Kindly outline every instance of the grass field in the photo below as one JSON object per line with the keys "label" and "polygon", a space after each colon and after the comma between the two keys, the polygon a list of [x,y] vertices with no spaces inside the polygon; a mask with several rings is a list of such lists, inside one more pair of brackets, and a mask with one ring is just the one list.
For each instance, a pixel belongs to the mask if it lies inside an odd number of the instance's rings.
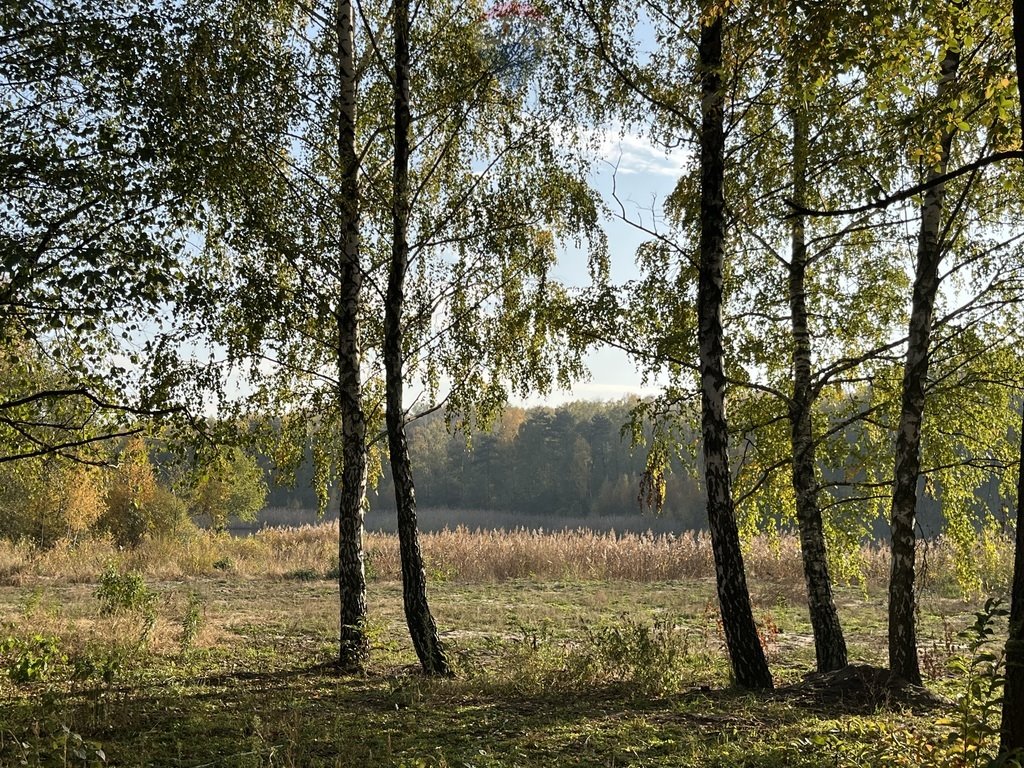
{"label": "grass field", "polygon": [[[688,573],[642,580],[636,563],[618,576],[608,573],[615,543],[602,537],[531,536],[503,541],[462,531],[462,550],[450,540],[426,540],[432,574],[431,604],[458,673],[451,681],[420,677],[403,625],[400,587],[389,570],[387,538],[369,540],[374,570],[369,592],[373,653],[365,675],[340,677],[329,668],[336,635],[337,590],[328,574],[330,530],[303,529],[262,541],[205,538],[171,558],[171,544],[152,545],[149,552],[115,553],[93,544],[43,555],[8,547],[0,556],[0,765],[239,766],[743,766],[916,765],[929,753],[938,765],[974,765],[946,734],[979,735],[976,704],[965,726],[956,709],[917,712],[860,700],[822,702],[788,689],[814,666],[809,624],[786,551],[779,550],[751,570],[755,610],[780,692],[758,697],[730,690],[712,579],[697,566],[701,540],[679,545],[655,539],[625,539],[623,551],[660,575],[689,560]],[[943,588],[922,595],[921,648],[930,686],[952,698],[969,682],[948,670],[947,661],[965,653],[963,631],[978,606]],[[839,601],[853,661],[884,664],[884,585],[870,578],[864,584],[840,588]],[[254,551],[279,563],[259,574]],[[528,576],[511,563],[536,562]],[[489,552],[495,561],[490,572],[482,567]],[[130,576],[131,567],[145,575],[145,583]]]}

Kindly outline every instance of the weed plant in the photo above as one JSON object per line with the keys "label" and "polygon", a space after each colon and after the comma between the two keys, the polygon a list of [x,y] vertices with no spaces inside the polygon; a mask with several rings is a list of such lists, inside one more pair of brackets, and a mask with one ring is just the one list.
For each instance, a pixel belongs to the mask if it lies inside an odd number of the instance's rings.
{"label": "weed plant", "polygon": [[193,648],[203,624],[202,599],[196,591],[190,590],[187,595],[182,621],[182,628],[180,646],[182,655],[187,655]]}
{"label": "weed plant", "polygon": [[959,691],[950,712],[932,720],[923,720],[908,728],[893,730],[880,722],[856,718],[829,732],[799,739],[798,743],[827,757],[827,764],[852,768],[862,766],[893,766],[897,768],[1020,768],[1019,759],[1013,756],[997,756],[1002,698],[1004,661],[998,632],[1008,612],[998,599],[990,598],[974,616],[974,622],[958,635],[964,642],[964,651],[949,658],[948,665]]}

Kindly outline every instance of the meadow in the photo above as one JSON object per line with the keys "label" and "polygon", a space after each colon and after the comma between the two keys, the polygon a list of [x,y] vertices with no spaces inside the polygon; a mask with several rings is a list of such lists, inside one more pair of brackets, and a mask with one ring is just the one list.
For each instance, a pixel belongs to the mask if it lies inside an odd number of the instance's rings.
{"label": "meadow", "polygon": [[[952,549],[939,540],[928,548],[920,616],[922,660],[929,688],[945,698],[895,699],[866,670],[858,685],[823,687],[807,676],[815,661],[795,540],[768,536],[750,543],[746,557],[755,610],[778,690],[758,697],[731,689],[716,605],[710,544],[704,535],[673,536],[562,531],[444,531],[423,535],[432,607],[457,672],[453,679],[431,680],[420,676],[404,629],[396,540],[385,532],[367,535],[372,654],[365,674],[342,676],[331,668],[337,629],[335,527],[328,525],[262,531],[245,539],[199,533],[177,540],[151,540],[129,551],[92,539],[43,551],[0,542],[0,765],[237,766],[658,766],[983,765],[995,711],[987,694],[989,661],[971,631],[987,593],[1006,588],[1011,550],[1005,543],[978,553],[984,590],[965,597],[955,579]],[[861,579],[838,588],[838,601],[853,659],[859,665],[885,665],[885,549],[867,547],[860,553]],[[995,615],[993,638],[1005,635]]]}

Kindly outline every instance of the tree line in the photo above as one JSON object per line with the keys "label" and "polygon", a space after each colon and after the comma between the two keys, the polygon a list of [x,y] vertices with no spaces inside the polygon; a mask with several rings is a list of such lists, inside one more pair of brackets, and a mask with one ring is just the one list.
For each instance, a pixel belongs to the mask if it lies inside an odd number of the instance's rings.
{"label": "tree line", "polygon": [[[468,436],[449,431],[441,414],[432,414],[409,425],[410,452],[417,470],[417,487],[424,506],[456,509],[510,511],[522,516],[523,525],[548,525],[559,517],[664,516],[691,530],[708,529],[698,463],[692,457],[676,457],[656,508],[640,493],[648,467],[647,444],[651,437],[652,423],[641,423],[634,434],[631,418],[642,404],[637,398],[611,402],[574,402],[555,407],[507,407],[491,429]],[[876,506],[837,489],[837,501],[845,508],[845,520],[835,532],[849,534],[847,544],[851,549],[866,540],[884,540],[888,532],[884,518],[874,514]],[[985,478],[971,492],[975,500],[961,515],[968,521],[971,545],[978,529],[987,523],[1006,530],[1010,500],[1003,497],[994,478]],[[925,536],[936,536],[947,531],[941,487],[932,487],[919,501],[918,519]],[[272,487],[269,504],[315,507],[308,468],[304,479],[292,485]],[[769,519],[752,504],[742,507],[740,515],[749,532],[791,527],[791,518],[784,514]],[[393,510],[390,475],[385,469],[370,497],[370,509]],[[833,474],[824,463],[815,469],[824,477],[838,480],[848,475]],[[855,449],[856,432],[845,435],[848,452]],[[732,447],[732,462],[742,462],[742,448]],[[685,440],[692,446],[698,444],[695,427]],[[1013,443],[1016,432],[1003,436],[1005,443]],[[874,454],[871,461],[882,462],[885,457]]]}
{"label": "tree line", "polygon": [[[774,684],[754,626],[740,545],[743,520],[791,520],[799,534],[819,671],[837,670],[849,662],[827,553],[853,502],[890,523],[889,662],[893,681],[921,683],[915,631],[915,552],[921,491],[939,487],[952,536],[970,540],[973,490],[994,478],[1012,498],[1018,461],[1020,361],[1024,5],[981,2],[840,4],[572,0],[561,4],[396,2],[381,7],[345,0],[139,4],[127,9],[107,0],[22,3],[4,16],[2,46],[0,342],[3,346],[0,433],[7,465],[47,457],[88,466],[106,464],[102,446],[155,428],[206,444],[259,441],[282,469],[295,468],[309,443],[320,499],[339,482],[339,668],[360,668],[368,649],[362,531],[368,475],[388,462],[397,509],[406,620],[425,673],[451,674],[429,607],[418,541],[409,419],[442,408],[451,426],[482,439],[512,393],[545,392],[581,374],[581,352],[597,342],[623,349],[665,391],[634,408],[629,420],[647,451],[638,494],[656,508],[667,503],[670,473],[697,440],[722,620],[735,682],[755,690]],[[659,146],[689,150],[677,184],[652,222],[614,194],[604,202],[590,184],[593,136],[627,130]],[[614,282],[601,220],[614,215],[643,231],[636,280]],[[590,286],[571,291],[550,274],[561,248],[576,245],[589,265]],[[1018,562],[1007,654],[1017,675],[1024,631],[1024,562]],[[1024,742],[1019,713],[1005,715],[1004,746]],[[1021,712],[1021,681],[1010,675],[1004,713]],[[280,418],[272,431],[250,428],[270,413]]]}
{"label": "tree line", "polygon": [[267,475],[254,456],[234,448],[219,448],[203,456],[174,460],[139,436],[105,445],[105,454],[93,454],[95,463],[70,462],[53,455],[0,464],[0,538],[27,542],[44,549],[63,542],[73,545],[88,537],[108,537],[121,546],[132,547],[151,537],[184,537],[201,525],[215,531],[225,531],[231,521],[254,521],[265,505],[268,492]]}
{"label": "tree line", "polygon": [[[423,505],[512,511],[522,514],[526,523],[548,517],[579,517],[641,514],[645,509],[638,495],[646,464],[645,450],[632,444],[631,436],[622,429],[628,424],[633,403],[626,401],[613,404],[575,403],[555,408],[506,408],[493,429],[472,435],[467,446],[466,435],[448,435],[443,418],[426,419],[410,427],[410,446],[417,468],[417,487]],[[671,476],[660,512],[696,530],[703,527],[703,500],[690,470],[679,465]],[[384,474],[377,492],[380,507],[388,506],[390,475]]]}

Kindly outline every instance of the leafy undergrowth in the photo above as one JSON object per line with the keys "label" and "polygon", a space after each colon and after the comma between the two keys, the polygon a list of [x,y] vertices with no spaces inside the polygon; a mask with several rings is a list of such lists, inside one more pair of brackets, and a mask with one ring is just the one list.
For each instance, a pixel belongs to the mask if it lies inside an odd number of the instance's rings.
{"label": "leafy undergrowth", "polygon": [[[430,680],[418,675],[402,629],[400,587],[390,582],[375,583],[370,594],[373,652],[366,674],[340,677],[331,669],[336,599],[330,583],[235,580],[143,584],[131,574],[110,571],[102,584],[0,589],[0,766],[418,766],[472,768],[495,766],[788,766],[920,764],[921,755],[936,755],[931,766],[983,766],[987,742],[977,717],[964,718],[956,706],[917,712],[858,697],[827,699],[783,691],[759,697],[730,689],[710,583],[546,582],[436,586],[430,596],[458,674],[453,680]],[[756,611],[776,677],[782,685],[798,683],[813,661],[804,611],[768,589]],[[930,603],[921,634],[942,672],[929,683],[951,696],[981,677],[978,666],[964,661],[951,673],[946,662],[979,653],[976,646],[952,631],[971,625],[963,605]],[[877,663],[883,631],[877,601],[853,592],[841,594],[855,658]],[[903,753],[920,762],[899,762]]]}

